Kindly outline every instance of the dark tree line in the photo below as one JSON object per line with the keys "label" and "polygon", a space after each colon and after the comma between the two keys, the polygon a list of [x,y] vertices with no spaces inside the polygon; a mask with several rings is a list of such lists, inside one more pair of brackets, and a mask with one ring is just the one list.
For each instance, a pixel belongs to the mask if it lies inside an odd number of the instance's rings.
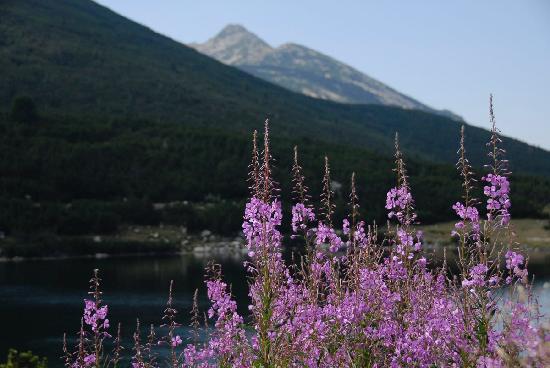
{"label": "dark tree line", "polygon": [[[66,235],[116,232],[121,224],[153,225],[163,223],[187,226],[192,232],[207,229],[224,234],[234,234],[240,230],[241,211],[248,194],[246,179],[251,148],[250,134],[240,134],[211,129],[194,129],[171,123],[117,119],[76,119],[72,117],[40,117],[31,101],[24,99],[16,102],[10,114],[5,114],[0,123],[0,206],[0,231],[10,234],[52,233]],[[394,183],[393,162],[391,156],[375,154],[366,149],[325,143],[314,139],[279,136],[273,129],[273,154],[276,159],[275,176],[283,189],[281,193],[290,193],[293,146],[298,145],[306,179],[314,199],[320,194],[323,158],[326,153],[330,158],[333,180],[342,185],[337,192],[337,217],[342,218],[347,212],[347,195],[351,173],[356,172],[362,215],[370,221],[385,222],[384,200],[386,192]],[[429,163],[409,157],[408,164],[412,187],[421,220],[426,223],[444,221],[454,218],[450,206],[460,198],[460,181],[453,165]],[[550,194],[550,180],[543,177],[513,176],[512,181],[513,217],[542,217]],[[155,210],[153,203],[171,203]],[[290,198],[282,198],[288,208]]]}

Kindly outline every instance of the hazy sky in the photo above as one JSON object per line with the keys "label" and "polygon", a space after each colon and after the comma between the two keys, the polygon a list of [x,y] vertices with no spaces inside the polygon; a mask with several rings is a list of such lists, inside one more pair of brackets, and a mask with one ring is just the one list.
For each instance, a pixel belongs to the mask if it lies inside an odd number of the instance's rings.
{"label": "hazy sky", "polygon": [[462,116],[471,124],[488,127],[488,95],[494,93],[496,119],[503,133],[550,150],[550,1],[546,0],[387,1],[351,0],[328,1],[318,0],[280,0],[274,1],[246,0],[100,0],[98,2],[127,17],[184,43],[203,42],[217,33],[228,23],[241,24],[275,47],[286,42],[298,43],[320,51],[346,63],[404,93],[436,108],[447,108]]}

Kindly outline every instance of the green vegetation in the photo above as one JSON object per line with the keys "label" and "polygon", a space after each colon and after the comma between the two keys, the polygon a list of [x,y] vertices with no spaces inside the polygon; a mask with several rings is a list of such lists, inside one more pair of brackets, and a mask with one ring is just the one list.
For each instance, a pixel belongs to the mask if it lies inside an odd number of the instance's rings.
{"label": "green vegetation", "polygon": [[[547,220],[543,219],[514,219],[512,222],[512,227],[516,236],[515,240],[522,245],[526,245],[530,247],[548,247],[550,244],[550,228],[545,227]],[[455,222],[446,222],[422,226],[418,226],[423,232],[427,243],[434,244],[450,244],[454,242],[450,234],[454,227]]]}
{"label": "green vegetation", "polygon": [[[0,171],[5,174],[0,178],[0,230],[30,243],[37,237],[116,234],[122,226],[130,224],[156,226],[160,224],[185,226],[192,234],[207,229],[222,235],[233,235],[240,229],[241,213],[248,190],[241,178],[246,176],[251,148],[250,137],[206,129],[191,129],[181,125],[140,121],[115,120],[86,122],[67,117],[62,119],[41,118],[36,124],[29,125],[5,119],[0,122],[0,144],[4,153],[0,158]],[[324,154],[330,157],[334,180],[343,185],[337,190],[338,218],[345,216],[349,179],[352,171],[356,171],[362,210],[366,218],[384,223],[384,203],[386,190],[393,184],[392,158],[354,147],[324,143],[303,138],[275,137],[272,154],[277,158],[275,175],[280,182],[284,193],[290,193],[292,154],[291,146],[298,145],[312,194],[316,197],[320,194]],[[420,210],[420,219],[427,223],[452,219],[453,214],[448,204],[460,199],[460,181],[453,166],[411,159],[409,163],[412,187]],[[544,217],[544,205],[550,197],[550,179],[515,175],[513,179],[514,216],[519,217]]]}
{"label": "green vegetation", "polygon": [[[371,105],[345,105],[309,98],[286,90],[224,65],[172,40],[116,14],[90,0],[22,0],[1,2],[0,42],[0,110],[9,111],[13,100],[19,96],[31,96],[40,110],[47,115],[76,116],[85,126],[99,117],[124,120],[143,119],[154,122],[172,123],[196,129],[201,128],[220,129],[246,136],[268,116],[272,117],[274,131],[281,135],[355,146],[384,154],[393,153],[393,136],[396,131],[400,131],[402,147],[408,155],[440,162],[454,163],[460,124],[441,116],[419,111]],[[513,171],[550,176],[550,152],[507,138],[504,143]],[[466,130],[466,142],[472,164],[480,166],[485,163],[484,145],[489,136],[488,131],[468,126]]]}
{"label": "green vegetation", "polygon": [[[246,176],[251,149],[250,138],[253,129],[261,130],[264,117],[271,117],[274,138],[273,155],[277,159],[275,175],[285,193],[289,193],[292,146],[299,145],[312,195],[319,196],[324,154],[330,157],[334,180],[343,185],[336,191],[337,219],[345,215],[350,172],[356,171],[362,212],[367,219],[385,223],[383,207],[387,189],[393,185],[393,135],[398,130],[409,164],[413,191],[420,211],[419,216],[424,223],[449,220],[453,215],[449,205],[460,198],[460,182],[454,167],[460,124],[444,117],[424,112],[379,106],[343,105],[309,98],[270,84],[204,56],[187,47],[128,20],[89,0],[27,0],[0,2],[0,153],[0,231],[9,238],[2,241],[3,254],[19,254],[12,240],[26,244],[53,244],[61,237],[74,240],[99,234],[115,236],[127,225],[182,225],[192,233],[207,229],[218,234],[234,235],[240,229],[242,205],[249,192],[242,178]],[[507,156],[518,174],[513,176],[514,217],[541,217],[550,197],[550,153],[506,137]],[[479,167],[485,162],[484,145],[490,134],[484,129],[466,127],[466,145],[473,163]]]}
{"label": "green vegetation", "polygon": [[23,352],[19,352],[14,349],[10,349],[8,353],[7,359],[6,363],[0,363],[0,368],[47,368],[47,359],[34,355],[31,351]]}

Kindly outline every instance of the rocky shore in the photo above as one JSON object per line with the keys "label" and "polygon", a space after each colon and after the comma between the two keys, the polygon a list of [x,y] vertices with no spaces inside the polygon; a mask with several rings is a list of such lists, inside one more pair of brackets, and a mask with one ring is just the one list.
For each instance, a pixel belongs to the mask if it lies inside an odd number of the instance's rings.
{"label": "rocky shore", "polygon": [[241,236],[225,237],[214,234],[209,230],[204,230],[197,234],[189,234],[185,228],[172,226],[131,226],[123,229],[116,234],[108,235],[96,235],[73,237],[63,237],[47,235],[26,239],[7,237],[0,239],[0,261],[44,260],[52,259],[92,257],[99,258],[118,256],[132,256],[180,254],[192,253],[198,256],[208,257],[214,255],[241,256],[245,254],[244,240]]}

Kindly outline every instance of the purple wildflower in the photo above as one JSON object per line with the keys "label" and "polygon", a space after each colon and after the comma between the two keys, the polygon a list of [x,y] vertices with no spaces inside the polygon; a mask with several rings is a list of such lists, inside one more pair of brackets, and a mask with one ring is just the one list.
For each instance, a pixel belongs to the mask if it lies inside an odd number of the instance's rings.
{"label": "purple wildflower", "polygon": [[[506,261],[506,268],[515,276],[519,279],[525,279],[527,276],[527,269],[523,269],[519,266],[523,266],[524,262],[524,256],[519,253],[512,251],[507,251],[505,255]],[[512,277],[510,275],[506,280],[508,284],[512,281]]]}
{"label": "purple wildflower", "polygon": [[309,223],[315,221],[315,216],[312,209],[308,207],[302,203],[298,203],[292,207],[292,221],[291,223],[293,232],[295,233],[306,230]]}
{"label": "purple wildflower", "polygon": [[182,344],[183,341],[179,335],[178,335],[174,337],[173,336],[171,343],[172,346],[175,347],[176,347]]}
{"label": "purple wildflower", "polygon": [[350,233],[350,223],[348,219],[344,219],[343,222],[343,234],[345,235],[349,235]]}
{"label": "purple wildflower", "polygon": [[84,365],[87,367],[91,366],[95,364],[96,358],[95,354],[90,354],[84,357]]}
{"label": "purple wildflower", "polygon": [[469,273],[470,279],[465,278],[462,282],[462,287],[480,286],[484,286],[485,284],[486,275],[488,271],[488,267],[484,264],[478,264],[471,268]]}
{"label": "purple wildflower", "polygon": [[[386,204],[385,208],[389,211],[388,218],[395,218],[402,224],[408,224],[416,218],[416,215],[413,213],[409,214],[406,212],[412,207],[413,203],[413,199],[411,194],[406,186],[402,186],[400,187],[395,187],[388,191],[386,200]],[[406,218],[408,214],[410,218]]]}
{"label": "purple wildflower", "polygon": [[[281,204],[274,194],[266,126],[263,164],[253,163],[252,197],[246,205],[242,226],[251,260],[245,263],[249,274],[250,328],[245,327],[245,319],[239,313],[229,285],[222,280],[220,266],[211,266],[206,285],[210,306],[204,320],[213,320],[215,326],[206,329],[207,340],[186,345],[177,357],[174,349],[183,344],[183,339],[175,333],[175,310],[172,306],[171,290],[164,317],[170,333],[161,341],[172,349],[171,366],[200,367],[313,367],[318,368],[364,366],[376,367],[441,366],[459,367],[544,366],[545,346],[550,340],[547,330],[535,323],[538,317],[527,300],[513,299],[501,305],[497,302],[498,288],[504,285],[495,254],[500,254],[493,232],[505,229],[509,219],[509,185],[506,177],[492,174],[483,179],[491,185],[485,187],[490,213],[502,219],[481,228],[479,214],[469,193],[473,181],[462,142],[461,165],[466,195],[452,207],[460,219],[454,228],[461,233],[459,260],[462,288],[447,278],[447,269],[427,267],[428,260],[421,252],[423,235],[412,227],[415,217],[414,208],[403,160],[396,141],[396,161],[399,185],[388,192],[386,202],[390,217],[400,221],[391,238],[378,242],[376,224],[368,227],[360,219],[352,175],[351,215],[343,221],[342,230],[350,246],[345,254],[338,257],[324,251],[325,244],[331,253],[337,252],[345,245],[331,221],[334,205],[327,159],[325,169],[322,220],[312,229],[316,217],[312,207],[307,204],[307,195],[295,148],[294,183],[297,204],[292,207],[292,228],[294,233],[303,232],[308,254],[296,264],[287,265],[282,256],[282,236],[279,230],[282,219]],[[99,342],[108,326],[107,306],[102,305],[96,276],[93,300],[86,300],[77,361],[68,360],[71,367],[80,368],[101,364],[101,347],[90,349],[90,339],[83,329],[89,326],[94,332],[95,342]],[[527,278],[526,261],[522,254],[509,250],[505,255],[509,281]],[[133,368],[157,366],[140,353],[139,326],[135,335],[136,353],[132,361]],[[198,308],[194,302],[192,326],[198,326]],[[514,283],[513,287],[529,288],[528,284]],[[395,246],[388,254],[385,248],[387,244]],[[467,237],[474,239],[475,245],[468,242]]]}
{"label": "purple wildflower", "polygon": [[318,225],[316,232],[316,245],[320,245],[324,243],[329,243],[329,250],[334,253],[338,251],[342,247],[343,243],[340,237],[336,235],[335,230],[330,227],[325,225],[321,221]]}
{"label": "purple wildflower", "polygon": [[495,211],[500,215],[502,225],[507,225],[510,220],[509,208],[511,207],[511,202],[509,197],[510,187],[507,177],[501,175],[489,174],[481,179],[490,185],[484,186],[484,194],[488,197],[487,202],[487,208],[490,212]]}
{"label": "purple wildflower", "polygon": [[455,224],[456,231],[464,229],[466,221],[471,224],[472,236],[475,240],[479,240],[480,226],[479,218],[479,214],[477,208],[470,206],[466,207],[461,203],[457,201],[452,207],[455,212],[462,220]]}

